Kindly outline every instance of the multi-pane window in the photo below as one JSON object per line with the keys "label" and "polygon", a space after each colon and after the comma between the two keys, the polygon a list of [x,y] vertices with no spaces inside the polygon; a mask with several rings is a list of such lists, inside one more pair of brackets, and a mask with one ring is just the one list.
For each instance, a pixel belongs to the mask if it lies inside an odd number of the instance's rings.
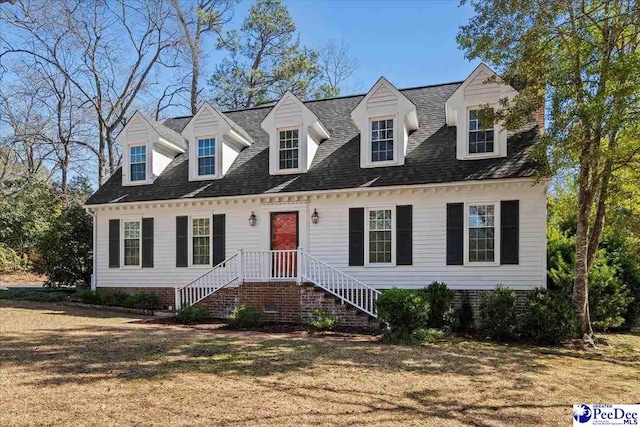
{"label": "multi-pane window", "polygon": [[210,265],[210,218],[194,218],[192,221],[192,265]]}
{"label": "multi-pane window", "polygon": [[393,125],[393,119],[388,119],[384,120],[375,120],[371,121],[371,162],[388,161],[392,161],[394,157],[393,155],[394,151],[393,144],[394,144],[393,137],[394,132]]}
{"label": "multi-pane window", "polygon": [[140,265],[141,233],[141,225],[140,221],[124,221],[124,231],[123,235],[124,241],[124,266],[135,266]]}
{"label": "multi-pane window", "polygon": [[295,169],[299,167],[299,132],[296,128],[291,130],[283,130],[279,131],[279,169]]}
{"label": "multi-pane window", "polygon": [[486,153],[492,153],[494,150],[494,133],[493,126],[481,122],[479,110],[469,110],[469,154]]}
{"label": "multi-pane window", "polygon": [[215,175],[215,144],[216,142],[214,138],[208,138],[204,139],[198,139],[198,175]]}
{"label": "multi-pane window", "polygon": [[146,146],[142,145],[143,146],[134,146],[130,147],[130,171],[131,181],[142,181],[146,180]]}
{"label": "multi-pane window", "polygon": [[494,262],[495,258],[495,205],[491,204],[468,205],[468,252],[469,262]]}
{"label": "multi-pane window", "polygon": [[369,211],[368,223],[369,243],[369,263],[392,263],[392,209],[373,209]]}

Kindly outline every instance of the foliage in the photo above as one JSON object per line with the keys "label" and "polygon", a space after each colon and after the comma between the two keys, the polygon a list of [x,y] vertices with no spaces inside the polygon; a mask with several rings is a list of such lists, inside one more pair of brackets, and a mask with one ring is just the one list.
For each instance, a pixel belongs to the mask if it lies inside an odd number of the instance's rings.
{"label": "foliage", "polygon": [[450,328],[454,320],[453,311],[451,305],[453,300],[454,294],[447,286],[445,283],[433,282],[427,288],[422,291],[425,299],[428,303],[430,308],[429,318],[426,325],[430,328],[442,329],[446,330]]}
{"label": "foliage", "polygon": [[207,320],[210,316],[209,311],[205,307],[194,305],[179,308],[176,313],[176,316],[179,322],[183,324],[192,324],[201,322]]}
{"label": "foliage", "polygon": [[413,345],[418,345],[422,344],[436,341],[443,338],[446,334],[442,330],[431,328],[419,328],[413,331],[412,331],[406,343]]}
{"label": "foliage", "polygon": [[21,256],[12,249],[8,247],[3,243],[0,243],[0,273],[15,273],[15,272],[28,270],[30,266],[30,262],[26,255]]}
{"label": "foliage", "polygon": [[328,309],[315,308],[312,312],[312,316],[308,323],[309,327],[313,330],[318,331],[330,330],[340,322],[340,318],[336,316],[332,316]]}
{"label": "foliage", "polygon": [[[41,180],[25,181],[11,181],[11,192],[7,195],[3,194],[0,198],[0,241],[13,250],[21,257],[35,250],[40,240],[47,235],[51,222],[59,214],[59,205],[56,199],[56,191],[50,186]],[[10,184],[4,182],[5,186]]]}
{"label": "foliage", "polygon": [[124,302],[125,307],[140,309],[153,310],[160,308],[160,300],[157,294],[150,292],[142,292],[131,295],[128,295]]}
{"label": "foliage", "polygon": [[378,297],[377,306],[379,319],[386,324],[385,338],[391,342],[409,342],[412,334],[415,330],[426,327],[429,318],[430,310],[429,304],[426,300],[423,293],[394,287],[393,289],[386,290]]}
{"label": "foliage", "polygon": [[475,16],[459,30],[458,41],[469,59],[482,59],[498,68],[501,80],[519,89],[512,102],[501,100],[492,120],[503,121],[508,129],[516,129],[531,121],[532,113],[541,108],[546,108],[548,127],[537,149],[540,159],[549,159],[550,173],[567,172],[576,177],[577,191],[573,209],[576,213],[574,283],[572,293],[579,319],[580,333],[591,334],[588,304],[589,274],[594,265],[606,217],[618,210],[637,211],[637,198],[625,202],[624,197],[639,195],[637,184],[630,189],[627,180],[637,178],[640,161],[640,116],[637,111],[640,94],[640,39],[637,35],[640,24],[637,1],[602,0],[595,2],[545,2],[525,0],[509,1],[469,0]]}
{"label": "foliage", "polygon": [[53,302],[58,302],[67,300],[69,296],[66,292],[55,292],[43,290],[38,291],[22,290],[0,290],[0,299],[16,300],[21,301]]}
{"label": "foliage", "polygon": [[591,272],[589,289],[590,295],[589,308],[592,320],[595,327],[601,329],[615,328],[621,326],[626,320],[621,316],[627,312],[627,307],[632,300],[625,284],[621,282],[619,275],[618,266],[615,264],[607,264],[604,256],[599,256]]}
{"label": "foliage", "polygon": [[37,272],[47,275],[47,284],[51,286],[71,286],[80,283],[90,284],[92,268],[92,238],[93,228],[91,216],[78,204],[73,204],[52,222],[50,229],[38,244],[38,249],[42,258],[35,266]]}
{"label": "foliage", "polygon": [[101,305],[102,301],[100,293],[88,289],[86,290],[81,290],[72,295],[72,298],[86,304]]}
{"label": "foliage", "polygon": [[286,6],[278,0],[262,0],[256,2],[251,8],[239,32],[235,30],[229,32],[219,47],[228,51],[229,57],[222,60],[209,81],[214,90],[214,99],[217,104],[228,109],[245,108],[277,99],[289,90],[304,100],[310,91],[312,82],[318,78],[317,53],[302,46],[293,21]]}
{"label": "foliage", "polygon": [[483,293],[480,303],[480,314],[482,330],[492,339],[499,341],[506,341],[515,337],[517,323],[517,319],[515,309],[515,292],[499,284],[494,290],[488,291]]}
{"label": "foliage", "polygon": [[96,293],[99,295],[100,305],[121,307],[125,307],[125,303],[130,294],[122,291],[106,290],[98,290]]}
{"label": "foliage", "polygon": [[253,306],[243,305],[234,309],[230,318],[231,323],[241,328],[249,328],[260,327],[264,323],[265,319],[264,313]]}
{"label": "foliage", "polygon": [[558,345],[564,340],[575,335],[577,325],[575,308],[570,298],[565,294],[561,292],[550,292],[544,289],[536,289],[528,295],[525,312],[521,320],[521,330],[526,337],[537,343],[541,344]]}
{"label": "foliage", "polygon": [[461,301],[461,306],[456,310],[455,315],[455,329],[456,331],[465,333],[473,330],[475,326],[474,313],[473,308],[471,304],[468,292],[464,292]]}

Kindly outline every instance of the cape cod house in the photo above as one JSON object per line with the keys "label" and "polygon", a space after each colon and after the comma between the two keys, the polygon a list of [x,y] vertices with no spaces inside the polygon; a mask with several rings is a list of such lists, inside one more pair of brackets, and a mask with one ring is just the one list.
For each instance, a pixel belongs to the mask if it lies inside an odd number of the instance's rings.
{"label": "cape cod house", "polygon": [[117,138],[123,153],[123,165],[86,203],[94,218],[94,288],[157,292],[167,308],[202,303],[216,316],[226,316],[238,305],[254,305],[279,321],[303,321],[315,307],[329,307],[347,324],[361,324],[376,315],[375,301],[380,291],[389,287],[421,288],[434,281],[444,282],[457,293],[468,292],[473,301],[499,283],[512,288],[521,296],[536,287],[545,287],[546,255],[546,181],[538,178],[531,151],[539,136],[541,118],[532,118],[530,125],[514,133],[497,124],[487,126],[479,120],[479,109],[513,96],[516,90],[489,78],[495,73],[482,63],[465,81],[399,90],[383,77],[366,94],[303,102],[288,92],[276,104],[223,112],[205,103],[193,117],[171,118],[159,124],[136,111]]}

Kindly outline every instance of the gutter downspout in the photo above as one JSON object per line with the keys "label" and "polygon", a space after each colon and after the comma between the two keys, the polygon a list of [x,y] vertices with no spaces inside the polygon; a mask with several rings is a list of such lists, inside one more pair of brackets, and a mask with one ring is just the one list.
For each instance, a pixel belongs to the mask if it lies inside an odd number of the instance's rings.
{"label": "gutter downspout", "polygon": [[85,207],[87,213],[91,214],[93,219],[93,242],[92,247],[93,251],[92,264],[92,268],[91,281],[90,285],[92,291],[95,291],[97,287],[97,225],[97,212],[91,208]]}

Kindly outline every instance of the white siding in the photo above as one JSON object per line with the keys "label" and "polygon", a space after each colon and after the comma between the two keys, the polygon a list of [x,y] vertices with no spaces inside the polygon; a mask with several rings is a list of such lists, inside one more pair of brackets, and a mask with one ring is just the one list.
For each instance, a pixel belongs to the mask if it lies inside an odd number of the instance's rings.
{"label": "white siding", "polygon": [[382,107],[397,107],[399,101],[397,95],[384,84],[381,84],[371,95],[367,101],[367,109],[374,109]]}
{"label": "white siding", "polygon": [[128,143],[147,142],[149,136],[148,131],[148,126],[147,122],[143,118],[135,117],[132,123],[130,123],[127,129],[126,140],[127,138]]}
{"label": "white siding", "polygon": [[218,119],[216,115],[212,113],[209,109],[205,109],[202,112],[193,123],[194,135],[195,138],[202,136],[208,136],[217,133],[218,129]]}
{"label": "white siding", "polygon": [[167,167],[172,160],[174,156],[171,152],[162,148],[157,144],[153,146],[152,159],[152,163],[153,175],[157,177],[161,174],[163,170]]}
{"label": "white siding", "polygon": [[[532,186],[528,183],[520,187],[508,186],[497,183],[494,188],[471,186],[456,189],[408,193],[371,196],[344,195],[313,198],[307,203],[261,205],[257,201],[209,207],[198,206],[100,212],[98,216],[98,286],[176,286],[183,285],[204,273],[206,268],[175,268],[175,216],[204,213],[226,213],[226,255],[230,256],[238,250],[264,250],[269,248],[269,211],[300,211],[300,246],[322,260],[373,286],[380,288],[394,286],[421,288],[436,280],[445,282],[453,289],[489,289],[500,283],[518,289],[528,289],[545,286],[546,254],[546,198],[544,184]],[[446,204],[469,201],[495,201],[520,199],[520,248],[519,265],[489,266],[446,266]],[[392,267],[348,267],[348,213],[350,207],[383,206],[413,204],[413,265]],[[108,269],[108,219],[121,217],[128,212],[155,217],[155,267],[150,269]],[[252,210],[258,217],[258,226],[250,227],[247,221]],[[309,217],[316,208],[321,218],[318,224],[310,224]]]}
{"label": "white siding", "polygon": [[475,77],[473,80],[468,83],[464,89],[464,98],[468,99],[485,98],[489,97],[499,99],[501,96],[503,90],[503,86],[494,81],[488,82],[490,78],[496,76],[488,69],[482,69]]}
{"label": "white siding", "polygon": [[302,123],[302,110],[299,105],[292,98],[287,98],[275,111],[275,122],[276,126],[287,126]]}

